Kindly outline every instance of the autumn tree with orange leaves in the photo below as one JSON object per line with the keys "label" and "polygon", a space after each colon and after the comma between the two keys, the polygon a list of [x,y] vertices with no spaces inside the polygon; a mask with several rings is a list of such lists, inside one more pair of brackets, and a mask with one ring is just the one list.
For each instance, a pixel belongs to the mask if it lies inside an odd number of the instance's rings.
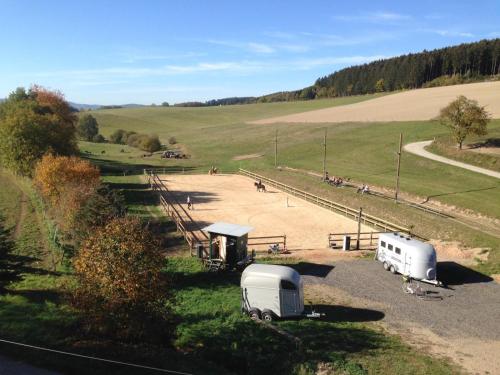
{"label": "autumn tree with orange leaves", "polygon": [[78,152],[75,126],[77,119],[73,109],[65,100],[62,94],[57,91],[50,91],[39,86],[33,86],[28,92],[22,87],[11,93],[5,102],[0,103],[0,164],[16,173],[24,175],[31,176],[35,165],[40,158],[48,152],[58,155],[70,156]]}
{"label": "autumn tree with orange leaves", "polygon": [[98,169],[89,162],[76,157],[55,156],[47,153],[36,166],[34,176],[34,181],[45,201],[49,203],[56,219],[62,228],[68,230],[74,223],[74,218],[79,209],[96,190],[100,184],[100,173]]}
{"label": "autumn tree with orange leaves", "polygon": [[103,227],[98,228],[93,235],[84,242],[74,260],[74,266],[78,282],[74,295],[75,306],[85,312],[84,319],[90,329],[105,335],[127,339],[158,339],[165,331],[167,314],[165,306],[166,292],[166,285],[162,271],[164,259],[160,251],[158,242],[147,228],[144,228],[138,218],[116,218]]}

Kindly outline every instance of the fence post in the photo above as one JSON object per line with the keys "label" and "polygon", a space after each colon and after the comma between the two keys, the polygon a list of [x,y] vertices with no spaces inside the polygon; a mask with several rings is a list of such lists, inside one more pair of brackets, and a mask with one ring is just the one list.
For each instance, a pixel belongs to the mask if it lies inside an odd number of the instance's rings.
{"label": "fence post", "polygon": [[372,230],[370,233],[370,248],[372,246],[373,232]]}
{"label": "fence post", "polygon": [[362,211],[362,207],[360,207],[358,217],[358,222],[357,235],[356,246],[356,250],[359,250],[360,248],[360,237],[361,223]]}

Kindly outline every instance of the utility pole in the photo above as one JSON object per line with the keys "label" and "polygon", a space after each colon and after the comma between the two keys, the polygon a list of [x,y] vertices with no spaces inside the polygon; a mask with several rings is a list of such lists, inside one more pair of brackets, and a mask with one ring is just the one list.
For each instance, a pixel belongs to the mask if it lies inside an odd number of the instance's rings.
{"label": "utility pole", "polygon": [[276,169],[277,168],[278,152],[278,130],[276,130],[275,137],[275,161],[274,165]]}
{"label": "utility pole", "polygon": [[323,164],[323,180],[327,179],[326,178],[326,163],[327,145],[326,141],[327,139],[327,128],[325,128],[324,139],[323,145],[324,147]]}
{"label": "utility pole", "polygon": [[362,207],[360,207],[358,215],[358,220],[357,235],[356,246],[356,250],[359,250],[360,248],[360,239],[361,225],[362,211]]}
{"label": "utility pole", "polygon": [[396,204],[398,201],[399,188],[400,172],[401,157],[402,147],[402,143],[403,135],[404,134],[400,133],[399,147],[397,155],[398,155],[397,164],[397,168],[396,185],[395,198]]}

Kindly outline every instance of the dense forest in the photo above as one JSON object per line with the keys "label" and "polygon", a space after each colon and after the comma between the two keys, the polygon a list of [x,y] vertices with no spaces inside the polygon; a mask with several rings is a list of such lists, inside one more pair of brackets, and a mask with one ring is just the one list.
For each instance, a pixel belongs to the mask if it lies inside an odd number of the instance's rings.
{"label": "dense forest", "polygon": [[[376,61],[366,64],[349,67],[320,78],[313,85],[300,90],[275,93],[258,97],[237,97],[207,101],[203,103],[197,102],[196,106],[206,106],[300,100],[307,100],[319,98],[357,95],[396,90],[449,85],[479,81],[500,74],[500,39],[498,38],[438,49],[386,59]],[[181,103],[180,106],[188,106],[195,103]]]}

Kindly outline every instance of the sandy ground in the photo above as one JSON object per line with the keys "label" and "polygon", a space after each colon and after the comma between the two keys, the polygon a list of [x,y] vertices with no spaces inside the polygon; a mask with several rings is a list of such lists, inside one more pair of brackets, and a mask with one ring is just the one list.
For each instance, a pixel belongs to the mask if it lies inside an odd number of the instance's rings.
{"label": "sandy ground", "polygon": [[246,160],[250,159],[259,158],[263,156],[265,154],[259,153],[261,154],[257,153],[258,154],[253,154],[241,155],[233,157],[233,160]]}
{"label": "sandy ground", "polygon": [[476,100],[489,111],[493,118],[500,118],[500,82],[479,83],[432,88],[411,90],[349,105],[328,108],[289,115],[259,120],[251,123],[260,124],[266,124],[282,122],[299,123],[318,123],[327,122],[331,123],[348,122],[410,121],[415,120],[429,120],[438,116],[440,109],[460,95]]}
{"label": "sandy ground", "polygon": [[[287,234],[287,248],[292,251],[306,251],[312,255],[329,258],[340,251],[328,249],[328,233],[334,233],[357,232],[357,222],[286,194],[274,188],[267,186],[267,193],[257,192],[254,186],[254,180],[243,176],[235,175],[168,175],[161,177],[166,186],[176,197],[180,202],[184,203],[188,194],[194,205],[194,210],[190,212],[193,219],[203,226],[219,221],[251,226],[255,229],[248,235],[251,237],[280,235]],[[362,225],[361,231],[372,231],[369,227]]]}

